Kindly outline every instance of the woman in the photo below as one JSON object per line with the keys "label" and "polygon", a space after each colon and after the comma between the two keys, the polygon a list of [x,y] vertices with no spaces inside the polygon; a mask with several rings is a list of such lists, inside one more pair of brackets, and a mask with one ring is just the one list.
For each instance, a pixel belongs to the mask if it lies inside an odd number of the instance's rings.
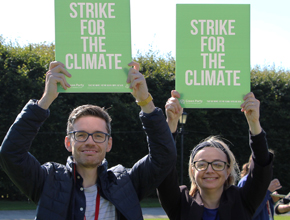
{"label": "woman", "polygon": [[[252,152],[253,162],[251,164],[249,177],[243,187],[239,188],[234,185],[238,177],[237,166],[234,156],[226,144],[221,140],[216,137],[210,137],[205,140],[196,146],[192,151],[189,162],[189,174],[191,182],[191,188],[189,189],[185,186],[179,186],[177,172],[174,168],[158,188],[158,195],[162,206],[170,219],[179,219],[186,220],[190,219],[199,220],[238,220],[251,219],[256,209],[263,200],[272,177],[272,155],[268,151],[265,133],[260,126],[259,117],[259,108],[260,104],[252,92],[244,96],[244,102],[241,106],[241,111],[245,114],[249,127],[250,135],[250,145]],[[172,96],[168,101],[166,105],[166,109],[168,124],[172,132],[176,131],[178,119],[182,111],[178,101],[179,95],[177,91],[172,91]]]}

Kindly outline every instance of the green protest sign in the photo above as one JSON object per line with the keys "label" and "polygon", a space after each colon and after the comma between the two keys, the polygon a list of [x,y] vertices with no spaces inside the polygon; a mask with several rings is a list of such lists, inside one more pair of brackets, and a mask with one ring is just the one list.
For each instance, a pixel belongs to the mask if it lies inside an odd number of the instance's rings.
{"label": "green protest sign", "polygon": [[243,101],[243,96],[250,92],[250,5],[214,4],[177,4],[176,9],[176,90],[181,93],[181,97],[180,101],[183,108],[239,108]]}
{"label": "green protest sign", "polygon": [[58,92],[131,92],[126,82],[129,67],[126,65],[132,61],[131,50],[130,2],[130,0],[124,0],[120,1],[114,0],[89,0],[81,2],[76,2],[69,0],[55,0],[55,44],[56,60],[62,62],[72,77],[66,79],[71,86],[71,89],[65,90],[59,85]]}

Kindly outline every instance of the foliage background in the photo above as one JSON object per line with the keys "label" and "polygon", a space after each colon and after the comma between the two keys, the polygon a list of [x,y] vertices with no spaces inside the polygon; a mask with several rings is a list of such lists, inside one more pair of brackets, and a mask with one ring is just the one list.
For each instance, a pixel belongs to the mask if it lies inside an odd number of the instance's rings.
{"label": "foliage background", "polygon": [[[50,108],[51,115],[44,124],[34,141],[30,152],[42,163],[53,161],[64,163],[69,155],[63,144],[65,133],[67,117],[72,109],[79,105],[86,104],[95,104],[107,108],[112,120],[113,150],[106,155],[110,167],[120,163],[127,167],[131,167],[134,163],[148,152],[145,136],[138,115],[140,110],[131,94],[88,93],[84,94],[77,94],[61,93]],[[6,42],[0,35],[0,143],[4,138],[6,133],[18,114],[29,99],[40,99],[43,93],[45,76],[49,63],[54,60],[54,45],[45,43],[28,45],[21,48],[17,43]],[[251,70],[251,89],[261,102],[261,125],[267,133],[269,147],[275,151],[274,172],[273,178],[278,178],[283,186],[279,193],[287,194],[290,190],[289,159],[290,151],[289,133],[290,119],[290,90],[289,86],[290,72],[282,69],[276,71],[274,67],[262,68],[256,67]],[[248,126],[244,116],[239,109],[184,109],[188,114],[188,119],[185,126],[184,147],[183,176],[184,184],[189,185],[189,180],[187,170],[189,155],[193,147],[203,139],[211,135],[219,135],[227,140],[240,166],[247,162],[251,153],[248,144]],[[165,57],[154,51],[150,50],[144,54],[139,54],[133,59],[141,64],[141,72],[145,75],[150,92],[154,98],[155,105],[164,109],[164,104],[170,96],[170,91],[175,87],[175,59],[169,54]],[[26,198],[14,185],[0,167],[0,198],[10,200],[22,200]],[[180,153],[180,135],[176,140],[176,144],[178,155],[177,169],[181,170]]]}

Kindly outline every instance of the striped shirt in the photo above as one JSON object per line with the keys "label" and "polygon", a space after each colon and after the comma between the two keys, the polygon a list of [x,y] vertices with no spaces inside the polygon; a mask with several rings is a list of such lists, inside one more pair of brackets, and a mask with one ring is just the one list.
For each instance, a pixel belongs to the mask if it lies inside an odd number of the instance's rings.
{"label": "striped shirt", "polygon": [[[84,191],[86,199],[86,208],[85,212],[86,220],[94,220],[95,218],[96,199],[98,191],[97,186],[95,185],[92,186],[84,189]],[[102,197],[100,197],[100,201],[99,214],[98,220],[116,220],[116,215],[115,206],[110,202]]]}

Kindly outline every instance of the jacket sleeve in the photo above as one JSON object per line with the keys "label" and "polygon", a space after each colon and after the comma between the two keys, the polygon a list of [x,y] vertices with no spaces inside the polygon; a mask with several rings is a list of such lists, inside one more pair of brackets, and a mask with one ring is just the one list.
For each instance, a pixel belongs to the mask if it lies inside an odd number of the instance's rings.
{"label": "jacket sleeve", "polygon": [[255,212],[254,216],[253,214],[253,219],[259,216],[260,214],[266,206],[267,202],[267,201],[271,199],[270,195],[271,193],[268,189],[266,195],[264,198],[264,199]]}
{"label": "jacket sleeve", "polygon": [[159,186],[158,185],[157,191],[158,197],[161,205],[164,210],[170,219],[178,219],[179,216],[180,218],[181,206],[181,190],[179,186],[177,171],[175,167],[171,170],[171,171]]}
{"label": "jacket sleeve", "polygon": [[254,213],[265,197],[267,190],[272,178],[272,165],[273,155],[267,151],[268,149],[266,137],[266,133],[263,131],[258,135],[254,136],[250,135],[250,146],[252,151],[252,155],[255,155],[250,165],[250,170],[246,181],[244,186],[240,188],[241,197],[245,206],[252,215],[254,215]]}
{"label": "jacket sleeve", "polygon": [[2,168],[17,187],[27,196],[33,201],[37,203],[41,192],[44,180],[46,176],[46,172],[44,168],[43,169],[36,158],[28,152],[32,142],[45,119],[49,116],[49,111],[43,109],[38,106],[35,100],[30,100],[22,110],[11,127],[6,135],[0,148],[0,164]]}
{"label": "jacket sleeve", "polygon": [[[264,199],[255,212],[255,213],[252,218],[253,219],[254,219],[258,216],[259,216],[261,212],[262,212],[266,205],[267,201],[271,198],[270,195],[271,193],[268,189],[266,195],[264,198]],[[246,176],[242,178],[239,182],[237,186],[239,187],[243,187],[245,185],[248,175],[246,175]]]}
{"label": "jacket sleeve", "polygon": [[134,164],[134,165],[130,172],[130,177],[132,181],[140,201],[142,199],[156,189],[163,180],[176,164],[176,152],[175,143],[167,123],[164,115],[161,109],[156,108],[152,113],[148,114],[141,112],[140,117],[143,127],[147,136],[147,141],[149,149],[149,154],[144,157]]}

